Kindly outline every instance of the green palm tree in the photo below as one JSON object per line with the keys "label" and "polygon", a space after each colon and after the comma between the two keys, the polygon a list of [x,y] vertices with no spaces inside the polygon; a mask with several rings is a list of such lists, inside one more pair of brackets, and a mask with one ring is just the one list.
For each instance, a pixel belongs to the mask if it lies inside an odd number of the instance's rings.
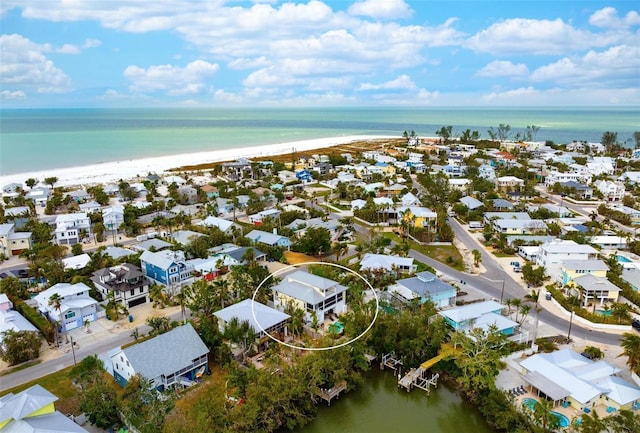
{"label": "green palm tree", "polygon": [[560,427],[560,419],[552,413],[554,408],[552,402],[544,398],[535,403],[533,410],[533,414],[534,418],[539,425],[546,431],[548,429],[552,431]]}
{"label": "green palm tree", "polygon": [[627,356],[627,364],[631,370],[637,374],[640,374],[640,335],[633,334],[629,333],[623,333],[621,341],[621,347],[623,348],[623,352],[618,356]]}

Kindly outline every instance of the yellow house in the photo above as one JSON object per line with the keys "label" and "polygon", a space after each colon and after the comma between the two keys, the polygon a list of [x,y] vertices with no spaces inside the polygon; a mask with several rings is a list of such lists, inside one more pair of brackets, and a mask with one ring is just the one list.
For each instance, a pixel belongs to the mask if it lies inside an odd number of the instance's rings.
{"label": "yellow house", "polygon": [[17,432],[47,431],[49,433],[87,433],[87,431],[55,409],[54,402],[59,399],[41,386],[37,384],[17,394],[9,394],[2,397],[0,405],[1,409],[0,414],[0,432],[6,431]]}
{"label": "yellow house", "polygon": [[432,211],[428,208],[415,206],[403,207],[398,209],[399,214],[401,219],[405,221],[410,221],[412,226],[422,228],[435,227],[437,220],[437,213]]}
{"label": "yellow house", "polygon": [[379,168],[385,176],[391,176],[396,174],[396,168],[394,165],[382,162],[378,162],[373,166]]}
{"label": "yellow house", "polygon": [[575,286],[574,279],[589,274],[599,277],[605,278],[608,267],[604,261],[592,259],[590,260],[562,260],[561,271],[562,285],[571,287]]}
{"label": "yellow house", "polygon": [[22,251],[31,248],[31,232],[15,232],[15,225],[12,223],[7,223],[5,224],[0,224],[0,255],[6,256],[7,258],[13,255],[17,255]]}

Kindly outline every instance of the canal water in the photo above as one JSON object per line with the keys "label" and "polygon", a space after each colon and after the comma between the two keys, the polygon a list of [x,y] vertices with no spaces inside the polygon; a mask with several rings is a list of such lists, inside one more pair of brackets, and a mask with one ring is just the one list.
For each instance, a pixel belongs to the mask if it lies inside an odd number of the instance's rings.
{"label": "canal water", "polygon": [[409,393],[397,387],[397,382],[392,372],[375,369],[367,373],[366,382],[361,388],[341,395],[339,399],[334,399],[329,407],[321,403],[317,418],[303,428],[296,430],[296,433],[393,433],[397,432],[408,433],[492,433],[490,429],[475,406],[467,402],[457,393],[441,384],[429,394],[419,389],[414,389]]}

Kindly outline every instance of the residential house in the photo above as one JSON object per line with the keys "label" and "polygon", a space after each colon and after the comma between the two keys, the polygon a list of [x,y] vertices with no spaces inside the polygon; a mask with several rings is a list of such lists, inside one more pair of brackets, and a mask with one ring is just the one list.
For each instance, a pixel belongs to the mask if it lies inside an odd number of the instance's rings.
{"label": "residential house", "polygon": [[401,195],[403,191],[407,190],[406,186],[399,183],[396,183],[392,185],[387,187],[384,187],[382,191],[381,190],[381,194],[387,197],[397,197]]}
{"label": "residential house", "polygon": [[71,419],[55,409],[55,402],[59,399],[40,385],[36,384],[16,394],[8,393],[0,398],[0,432],[13,433],[88,433]]}
{"label": "residential house", "polygon": [[388,292],[398,295],[406,301],[410,301],[416,299],[421,303],[429,301],[433,302],[438,308],[450,307],[455,305],[457,291],[455,287],[438,279],[436,275],[428,271],[424,271],[419,273],[414,277],[399,280],[393,285],[389,287]]}
{"label": "residential house", "polygon": [[615,162],[613,158],[609,157],[592,157],[590,161],[585,164],[587,168],[590,173],[595,176],[606,175],[613,175],[615,170]]}
{"label": "residential house", "polygon": [[167,250],[163,251],[153,252],[145,250],[140,257],[142,271],[146,277],[156,282],[165,286],[171,286],[175,284],[180,284],[188,282],[192,277],[193,267],[186,263],[184,252]]}
{"label": "residential house", "polygon": [[460,203],[467,207],[468,210],[474,210],[480,208],[485,205],[480,201],[473,197],[469,196],[465,196],[460,199]]}
{"label": "residential house", "polygon": [[581,299],[583,308],[593,304],[595,310],[596,305],[604,306],[606,303],[617,302],[619,296],[620,288],[608,281],[606,277],[601,277],[591,274],[587,274],[573,279],[572,292]]}
{"label": "residential house", "polygon": [[613,201],[621,201],[625,194],[625,188],[624,184],[616,182],[605,180],[600,180],[593,183],[594,187],[603,195],[605,200],[610,202]]}
{"label": "residential house", "polygon": [[174,240],[179,244],[184,245],[188,245],[196,239],[205,235],[201,233],[189,230],[179,230],[171,233],[170,237]]}
{"label": "residential house", "polygon": [[196,202],[198,198],[198,190],[194,186],[186,184],[181,186],[177,188],[176,192],[180,198],[180,202],[184,204],[192,204]]}
{"label": "residential house", "polygon": [[634,267],[630,268],[623,269],[622,273],[621,278],[629,284],[634,291],[640,291],[640,269]]}
{"label": "residential house", "polygon": [[312,182],[313,178],[309,170],[306,169],[296,170],[295,175],[296,179],[304,183]]}
{"label": "residential house", "polygon": [[234,223],[231,221],[217,217],[213,216],[208,216],[203,220],[197,223],[196,225],[207,227],[216,227],[224,233],[231,233]]}
{"label": "residential house", "polygon": [[3,333],[7,331],[13,331],[18,332],[20,331],[39,332],[37,328],[32,324],[18,312],[13,310],[13,304],[5,293],[0,293],[0,345],[1,347],[4,335]]}
{"label": "residential house", "polygon": [[485,179],[492,181],[496,179],[495,168],[489,164],[483,164],[478,167],[479,171],[478,176]]}
{"label": "residential house", "polygon": [[4,209],[4,217],[8,223],[13,223],[17,229],[20,229],[29,221],[31,212],[29,207],[25,206],[21,206],[17,207],[10,207]]}
{"label": "residential house", "polygon": [[201,187],[201,190],[206,194],[207,198],[207,199],[211,199],[215,198],[219,196],[219,192],[217,187],[207,184],[206,184]]}
{"label": "residential house", "polygon": [[56,217],[55,222],[56,226],[55,231],[56,243],[60,245],[72,245],[83,241],[84,237],[91,235],[91,221],[85,212],[80,213],[62,214]]}
{"label": "residential house", "polygon": [[[37,295],[34,299],[38,306],[38,310],[52,322],[59,324],[60,331],[65,332],[83,326],[85,320],[92,322],[98,319],[98,302],[89,295],[91,289],[83,283],[70,284],[66,283],[58,283]],[[51,300],[53,294],[57,294],[59,298],[59,303]]]}
{"label": "residential house", "polygon": [[2,187],[2,191],[3,195],[8,196],[14,196],[24,189],[25,185],[21,183],[17,183],[13,182],[5,185]]}
{"label": "residential house", "polygon": [[437,213],[430,210],[429,208],[416,206],[412,206],[408,207],[398,207],[397,212],[399,219],[403,219],[409,222],[413,227],[430,228],[434,228],[437,223]]}
{"label": "residential house", "polygon": [[283,184],[287,184],[288,183],[297,181],[296,173],[292,171],[286,170],[282,170],[278,172],[278,177]]}
{"label": "residential house", "polygon": [[266,220],[270,219],[273,221],[277,221],[281,213],[278,209],[273,208],[271,209],[266,209],[255,214],[248,216],[250,222],[256,225],[260,225]]}
{"label": "residential house", "polygon": [[449,186],[453,189],[455,189],[463,192],[467,192],[472,183],[471,179],[465,178],[449,178],[448,181]]}
{"label": "residential house", "polygon": [[84,212],[88,214],[91,214],[99,211],[102,207],[99,203],[93,200],[91,201],[87,201],[89,202],[79,204],[79,208],[81,212]]}
{"label": "residential house", "polygon": [[38,206],[45,207],[50,194],[50,188],[42,186],[44,187],[36,187],[31,189],[24,197],[31,200]]}
{"label": "residential house", "polygon": [[244,236],[249,239],[255,243],[261,243],[272,247],[276,246],[286,248],[288,249],[291,245],[291,241],[287,237],[279,235],[275,233],[271,233],[259,230],[253,230]]}
{"label": "residential house", "polygon": [[515,205],[507,200],[498,198],[492,200],[492,208],[499,212],[508,211],[515,207]]}
{"label": "residential house", "polygon": [[183,178],[179,176],[175,175],[167,175],[169,176],[165,176],[163,180],[166,185],[170,185],[175,183],[177,187],[178,186],[186,184],[187,181]]}
{"label": "residential house", "polygon": [[560,277],[560,281],[563,286],[571,285],[575,285],[574,280],[578,277],[589,274],[599,277],[606,277],[606,273],[609,269],[604,261],[597,259],[591,259],[587,260],[563,260],[560,267],[561,272]]}
{"label": "residential house", "polygon": [[628,241],[627,237],[608,235],[600,235],[596,236],[591,236],[588,242],[592,245],[597,246],[603,249],[626,249],[628,246],[627,241]]}
{"label": "residential house", "polygon": [[132,247],[134,249],[138,251],[152,250],[157,252],[171,247],[172,245],[171,243],[164,241],[160,239],[153,238],[149,239],[140,242]]}
{"label": "residential house", "polygon": [[573,216],[573,213],[569,208],[550,203],[546,203],[539,206],[543,209],[547,210],[553,214],[557,215],[558,218],[567,218]]}
{"label": "residential house", "polygon": [[360,261],[360,270],[381,271],[388,273],[392,273],[396,274],[401,273],[412,273],[416,271],[417,267],[414,263],[414,259],[410,257],[402,257],[390,255],[366,253]]}
{"label": "residential house", "polygon": [[268,256],[255,247],[242,247],[232,244],[225,244],[217,248],[214,255],[210,259],[215,259],[216,266],[220,266],[227,269],[233,266],[244,265],[248,264],[247,255],[247,250],[253,250],[253,259],[257,262],[265,262]]}
{"label": "residential house", "polygon": [[306,323],[312,323],[315,317],[320,324],[334,314],[338,315],[346,312],[346,287],[335,281],[308,273],[304,271],[296,271],[283,277],[282,281],[271,288],[274,298],[274,306],[282,312],[290,306],[301,309],[305,312],[305,319]]}
{"label": "residential house", "polygon": [[523,377],[532,392],[543,396],[553,401],[553,405],[563,403],[576,410],[582,411],[586,408],[592,410],[598,406],[605,410],[611,407],[616,410],[626,409],[631,410],[640,400],[640,389],[636,386],[615,375],[622,370],[603,360],[595,361],[586,358],[570,349],[562,349],[549,353],[540,353],[529,357],[520,362]]}
{"label": "residential house", "polygon": [[8,258],[14,255],[19,255],[23,250],[31,249],[31,232],[15,232],[15,223],[7,223],[5,224],[0,224],[0,255]]}
{"label": "residential house", "polygon": [[592,179],[591,174],[587,173],[580,173],[574,172],[566,173],[555,171],[551,171],[546,174],[545,180],[545,186],[548,188],[552,187],[556,182],[562,184],[568,182],[574,182],[579,183],[590,184]]}
{"label": "residential house", "polygon": [[564,191],[571,197],[578,200],[591,200],[593,196],[593,188],[587,186],[575,181],[568,181],[560,184]]}
{"label": "residential house", "polygon": [[528,234],[533,235],[543,233],[545,233],[547,229],[547,225],[545,220],[535,219],[530,219],[526,220],[522,219],[494,219],[492,222],[492,226],[495,231],[502,234],[509,235],[521,234],[525,235]]}
{"label": "residential house", "polygon": [[118,230],[124,222],[124,207],[120,205],[117,205],[102,209],[102,214],[104,227],[108,230]]}
{"label": "residential house", "polygon": [[247,321],[256,335],[256,343],[261,344],[268,343],[268,337],[282,339],[287,335],[287,324],[291,316],[277,309],[272,308],[256,301],[249,299],[244,300],[213,313],[217,318],[220,332],[224,332],[228,323],[235,318],[241,323]]}
{"label": "residential house", "polygon": [[511,191],[518,191],[524,187],[524,180],[514,176],[504,176],[496,178],[496,185],[497,189],[504,192]]}
{"label": "residential house", "polygon": [[620,176],[619,176],[617,180],[623,182],[628,182],[632,185],[634,185],[640,182],[640,171],[626,171]]}
{"label": "residential house", "polygon": [[616,210],[624,214],[629,215],[632,225],[636,225],[640,224],[640,210],[636,209],[626,206],[618,204],[614,204],[609,206],[610,209]]}
{"label": "residential house", "polygon": [[77,270],[85,268],[91,261],[91,257],[86,253],[81,254],[64,258],[61,260],[63,265],[64,270],[76,269]]}
{"label": "residential house", "polygon": [[356,200],[352,200],[350,204],[352,212],[358,209],[361,209],[365,207],[367,202],[365,200],[359,199],[354,199]]}
{"label": "residential house", "polygon": [[421,204],[420,199],[410,192],[407,192],[406,194],[401,197],[400,206],[405,207],[420,206]]}
{"label": "residential house", "polygon": [[75,190],[69,191],[64,194],[65,197],[69,197],[78,203],[82,203],[91,198],[91,196],[86,190],[82,189],[79,189]]}
{"label": "residential house", "polygon": [[94,272],[91,278],[97,290],[102,294],[105,300],[109,294],[113,292],[115,301],[120,303],[129,308],[146,303],[149,293],[149,283],[142,272],[140,268],[132,264],[126,263],[108,268],[104,268]]}
{"label": "residential house", "polygon": [[377,161],[374,166],[380,169],[383,175],[386,176],[392,176],[396,174],[396,167],[393,165],[386,162]]}
{"label": "residential house", "polygon": [[536,265],[545,267],[545,272],[550,276],[556,276],[561,272],[560,268],[563,262],[569,260],[588,260],[597,258],[598,251],[594,248],[588,245],[579,244],[571,240],[555,240],[550,242],[540,245],[536,254]]}
{"label": "residential house", "polygon": [[336,241],[344,234],[344,226],[336,219],[329,219],[325,221],[323,218],[318,217],[305,220],[301,219],[297,219],[290,223],[287,227],[292,229],[298,237],[304,236],[307,229],[311,227],[316,228],[324,228],[329,232],[331,240]]}
{"label": "residential house", "polygon": [[139,374],[149,381],[152,387],[161,391],[175,387],[190,386],[208,370],[208,356],[209,350],[189,322],[148,340],[120,350],[111,356],[114,380],[124,388],[133,375]]}
{"label": "residential house", "polygon": [[494,327],[496,331],[508,335],[513,335],[519,324],[500,314],[504,306],[496,301],[483,301],[441,311],[439,313],[452,328],[457,331],[466,332],[476,328],[480,328],[487,331]]}

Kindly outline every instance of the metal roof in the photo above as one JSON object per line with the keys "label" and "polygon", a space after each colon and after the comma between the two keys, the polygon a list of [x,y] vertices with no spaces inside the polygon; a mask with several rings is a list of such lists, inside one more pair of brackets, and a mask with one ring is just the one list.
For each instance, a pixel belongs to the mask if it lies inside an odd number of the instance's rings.
{"label": "metal roof", "polygon": [[[225,308],[214,313],[214,315],[225,322],[230,322],[235,316],[239,322],[248,321],[255,332],[259,333],[283,322],[289,319],[289,315],[276,309],[274,309],[251,299],[246,299],[242,301]],[[255,313],[256,322],[253,312]]]}
{"label": "metal roof", "polygon": [[526,381],[555,401],[564,399],[572,394],[567,390],[553,381],[536,371],[528,372],[524,377],[525,381]]}

